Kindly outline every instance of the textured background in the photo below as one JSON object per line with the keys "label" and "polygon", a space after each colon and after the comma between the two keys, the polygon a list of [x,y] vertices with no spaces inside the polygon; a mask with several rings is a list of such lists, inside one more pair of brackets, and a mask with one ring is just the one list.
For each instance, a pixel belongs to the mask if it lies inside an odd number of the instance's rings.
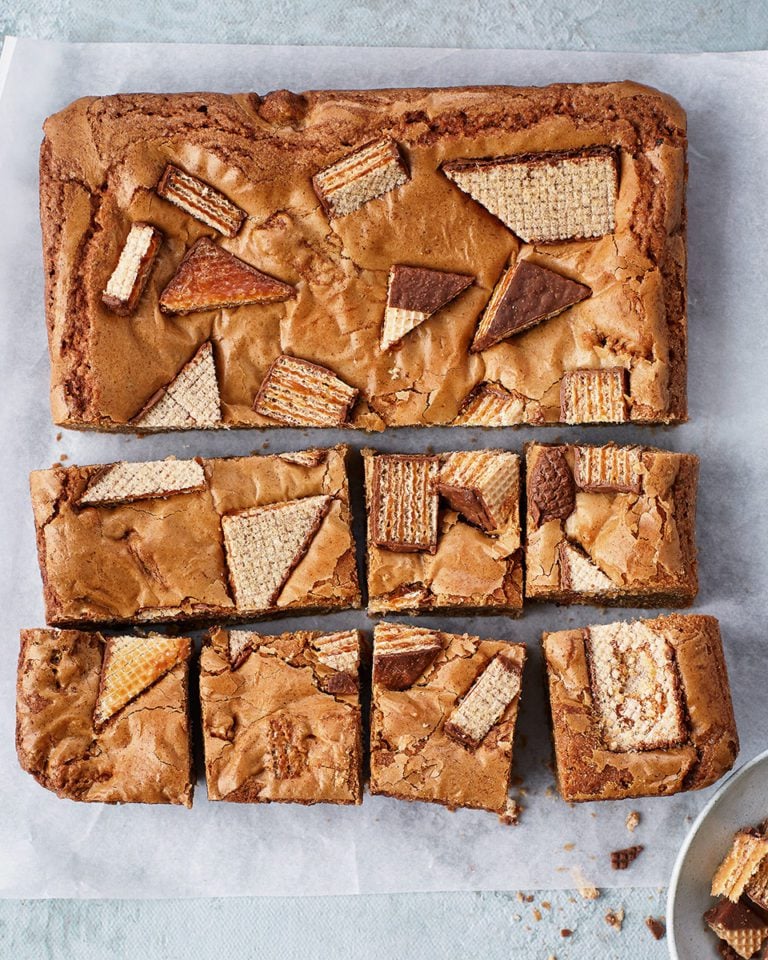
{"label": "textured background", "polygon": [[[523,902],[512,894],[455,894],[286,899],[274,898],[190,901],[0,901],[0,958],[90,960],[203,958],[208,956],[289,960],[389,955],[402,960],[453,957],[502,958],[659,960],[667,954],[664,942],[655,943],[644,926],[644,918],[664,912],[664,890],[607,891],[595,903],[582,900],[578,893],[537,891],[532,902]],[[0,33],[79,41],[129,40],[312,44],[360,44],[674,51],[764,49],[768,44],[768,5],[762,0],[723,2],[687,0],[527,0],[449,0],[407,4],[399,0],[346,4],[339,0],[259,3],[246,0],[221,0],[205,7],[189,0],[94,3],[90,0],[0,0]],[[625,909],[624,930],[619,934],[604,922],[607,910]]]}

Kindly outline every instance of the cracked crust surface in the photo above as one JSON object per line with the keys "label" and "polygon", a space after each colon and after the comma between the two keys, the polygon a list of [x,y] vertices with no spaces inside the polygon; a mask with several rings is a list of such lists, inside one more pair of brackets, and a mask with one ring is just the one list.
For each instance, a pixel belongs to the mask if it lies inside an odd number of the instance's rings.
{"label": "cracked crust surface", "polygon": [[[371,505],[375,451],[363,450],[368,523],[367,560],[368,608],[370,613],[445,611],[519,615],[523,604],[523,570],[519,502],[519,458],[515,456],[514,490],[508,498],[509,508],[499,529],[489,533],[472,524],[441,499],[438,517],[437,547],[434,552],[399,552],[381,548],[373,542]],[[450,455],[440,455],[440,463],[445,463]]]}
{"label": "cracked crust surface", "polygon": [[[567,603],[655,607],[691,605],[698,590],[695,532],[696,495],[699,457],[651,448],[553,446],[532,443],[526,446],[527,499],[526,598]],[[575,465],[581,451],[590,450],[607,453],[631,449],[634,467],[631,485],[640,489],[589,491],[579,487],[579,483],[599,484],[594,473],[585,479]],[[539,504],[554,498],[561,484],[568,484],[567,506],[558,517],[541,516]],[[564,466],[559,475],[543,477],[537,466],[542,457],[551,457],[555,451]],[[608,471],[613,458],[606,456],[600,460]],[[620,487],[625,478],[607,474]],[[574,475],[576,479],[576,492],[573,500]]]}
{"label": "cracked crust surface", "polygon": [[[374,681],[371,712],[371,793],[404,799],[440,803],[451,808],[468,807],[487,810],[502,816],[506,813],[513,754],[513,738],[519,702],[519,694],[505,707],[499,719],[475,748],[466,746],[451,737],[444,727],[490,662],[500,653],[521,673],[525,658],[525,645],[432,631],[442,649],[414,682],[404,689],[390,689],[382,683]],[[376,630],[374,636],[374,665],[376,661]],[[388,635],[395,626],[387,623]]]}
{"label": "cracked crust surface", "polygon": [[[126,95],[80,99],[46,121],[39,167],[54,421],[67,426],[123,430],[151,396],[169,382],[202,342],[212,339],[221,383],[223,426],[265,426],[269,422],[251,408],[268,367],[279,353],[290,353],[327,367],[362,393],[349,424],[364,429],[452,423],[475,386],[495,384],[516,398],[509,422],[541,424],[560,421],[559,392],[563,373],[578,368],[628,368],[630,419],[639,422],[673,422],[686,419],[685,115],[675,100],[639,84],[627,82],[526,88],[503,87],[254,94]],[[618,148],[620,181],[614,234],[587,241],[524,244],[494,216],[456,187],[440,169],[443,162],[597,146]],[[190,245],[212,230],[153,192],[168,162],[215,187],[249,215],[235,237],[222,239],[222,246],[255,267],[296,287],[295,301],[203,312],[183,320],[162,315],[157,300]],[[520,255],[591,287],[593,295],[561,315],[480,354],[468,353],[479,318],[503,270]],[[312,187],[312,177],[363,144],[384,136],[396,141],[411,173],[408,182],[341,218],[328,219]],[[390,353],[379,349],[389,270],[396,263],[472,275],[476,283],[446,309],[422,324]],[[99,298],[131,226],[136,221],[153,223],[166,236],[137,312],[129,323],[109,314]]]}
{"label": "cracked crust surface", "polygon": [[596,703],[588,647],[588,630],[569,630],[543,634],[542,643],[548,679],[558,787],[565,801],[582,801],[665,795],[706,787],[722,777],[734,764],[739,746],[718,621],[710,616],[675,614],[632,624],[638,632],[638,644],[646,630],[662,637],[671,649],[675,675],[673,679],[680,696],[684,729],[684,742],[663,748],[611,750],[605,739],[601,711]]}
{"label": "cracked crust surface", "polygon": [[[59,466],[30,474],[40,568],[43,579],[47,622],[61,626],[93,624],[250,619],[296,611],[317,611],[358,607],[360,602],[346,468],[346,447],[334,447],[316,464],[292,462],[277,455],[200,460],[207,481],[203,489],[161,498],[82,508],[78,503],[91,480],[103,466]],[[238,607],[232,595],[221,521],[223,516],[255,507],[321,495],[331,496],[330,506],[303,556],[293,568],[273,602],[261,609]]]}
{"label": "cracked crust surface", "polygon": [[17,681],[16,734],[17,753],[21,767],[45,787],[61,797],[79,801],[113,803],[170,803],[192,806],[193,778],[188,703],[188,681],[191,640],[185,658],[120,710],[107,724],[97,728],[94,719],[105,647],[101,635],[74,630],[32,629],[22,631]]}
{"label": "cracked crust surface", "polygon": [[[208,799],[235,802],[276,802],[358,804],[362,802],[362,766],[361,715],[358,690],[358,655],[340,671],[328,662],[323,643],[334,635],[302,630],[277,636],[249,634],[249,653],[233,668],[230,658],[228,630],[215,628],[203,648],[200,664],[200,690]],[[359,652],[360,634],[355,631]]]}

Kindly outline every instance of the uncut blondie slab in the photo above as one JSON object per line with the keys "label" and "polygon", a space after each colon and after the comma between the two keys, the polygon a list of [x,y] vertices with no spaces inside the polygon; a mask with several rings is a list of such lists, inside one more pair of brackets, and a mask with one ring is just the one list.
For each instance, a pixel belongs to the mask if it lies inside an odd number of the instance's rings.
{"label": "uncut blondie slab", "polygon": [[724,775],[732,766],[738,754],[739,744],[718,621],[711,616],[674,614],[650,620],[607,624],[543,634],[542,642],[549,689],[558,788],[565,801],[581,801],[667,795],[708,786]]}
{"label": "uncut blondie slab", "polygon": [[43,786],[64,798],[80,801],[112,803],[172,803],[191,807],[194,783],[189,712],[188,683],[192,644],[189,639],[156,635],[103,638],[100,634],[75,630],[31,629],[22,631],[17,681],[16,742],[20,766]]}
{"label": "uncut blondie slab", "polygon": [[344,446],[289,454],[222,459],[172,460],[92,466],[57,467],[32,473],[30,479],[47,621],[58,626],[165,621],[241,620],[294,612],[344,609],[360,605]]}
{"label": "uncut blondie slab", "polygon": [[695,537],[696,494],[699,462],[697,456],[635,446],[544,445],[535,443],[526,445],[527,532],[525,597],[556,602],[622,606],[689,606],[697,594],[698,584]]}
{"label": "uncut blondie slab", "polygon": [[356,629],[338,632],[299,631],[272,636],[241,630],[215,628],[204,645],[200,663],[200,692],[208,794],[210,800],[251,803],[274,802],[358,804],[362,803],[362,754],[359,679],[361,635]]}
{"label": "uncut blondie slab", "polygon": [[483,425],[612,422],[672,423],[686,419],[686,133],[684,112],[672,98],[635,82],[532,86],[253,94],[123,95],[80,99],[46,121],[40,161],[40,190],[53,418],[66,426],[124,431],[257,426],[341,426],[373,430],[405,425]]}

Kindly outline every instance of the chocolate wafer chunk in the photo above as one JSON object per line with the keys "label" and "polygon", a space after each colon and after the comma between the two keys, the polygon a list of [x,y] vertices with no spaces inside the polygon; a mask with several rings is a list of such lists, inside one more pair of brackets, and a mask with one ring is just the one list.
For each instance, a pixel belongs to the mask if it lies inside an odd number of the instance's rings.
{"label": "chocolate wafer chunk", "polygon": [[445,735],[470,748],[477,748],[496,724],[500,721],[507,709],[519,695],[521,686],[521,671],[519,665],[499,653],[483,670],[465,696],[451,714],[444,726]]}
{"label": "chocolate wafer chunk", "polygon": [[603,369],[582,369],[565,373],[561,381],[561,420],[569,424],[610,422],[614,423],[625,422],[628,418],[626,394],[627,388],[627,372],[623,367]]}
{"label": "chocolate wafer chunk", "polygon": [[312,179],[314,189],[327,215],[332,218],[343,217],[357,210],[370,201],[382,196],[407,182],[409,178],[408,168],[402,158],[396,142],[389,138],[384,138],[368,143],[315,175]]}
{"label": "chocolate wafer chunk", "polygon": [[722,899],[712,908],[704,914],[704,919],[711,929],[741,957],[748,960],[753,957],[768,939],[768,922],[742,903],[733,903],[726,899]]}
{"label": "chocolate wafer chunk", "polygon": [[204,181],[187,173],[174,165],[168,163],[155,191],[161,197],[169,201],[191,216],[227,237],[233,237],[238,233],[247,214],[222,193]]}
{"label": "chocolate wafer chunk", "polygon": [[757,869],[750,878],[746,886],[745,891],[747,897],[762,910],[768,912],[768,856],[762,860],[762,861]]}
{"label": "chocolate wafer chunk", "polygon": [[611,852],[610,856],[612,869],[617,870],[625,870],[633,863],[642,852],[644,848],[642,845],[636,845]]}
{"label": "chocolate wafer chunk", "polygon": [[272,606],[292,572],[304,556],[318,531],[333,499],[331,496],[319,495],[291,501],[286,501],[222,516],[222,527],[230,579],[237,610],[263,611]]}
{"label": "chocolate wafer chunk", "polygon": [[381,350],[387,350],[401,341],[407,334],[450,302],[474,282],[472,276],[419,267],[413,267],[397,264],[392,267],[389,275],[387,299],[381,338]]}
{"label": "chocolate wafer chunk", "polygon": [[526,259],[517,261],[502,274],[481,317],[471,348],[471,352],[481,352],[552,317],[556,316],[591,295],[591,288]]}
{"label": "chocolate wafer chunk", "polygon": [[168,430],[216,427],[221,421],[221,411],[219,390],[212,345],[207,341],[198,350],[192,358],[166,387],[154,394],[132,421],[133,425],[142,430]]}
{"label": "chocolate wafer chunk", "polygon": [[119,462],[97,472],[90,481],[79,501],[80,506],[110,505],[148,499],[164,498],[176,494],[204,489],[206,482],[202,466],[198,461],[169,459],[139,463]]}
{"label": "chocolate wafer chunk", "polygon": [[524,407],[522,400],[498,384],[485,382],[476,386],[465,399],[457,416],[453,421],[454,425],[494,427],[515,425],[523,422]]}
{"label": "chocolate wafer chunk", "polygon": [[564,520],[573,512],[575,505],[575,490],[574,479],[563,448],[554,446],[542,448],[529,475],[527,485],[528,510],[535,525],[539,526],[551,520]]}
{"label": "chocolate wafer chunk", "polygon": [[439,457],[422,455],[379,455],[374,458],[372,488],[369,509],[372,542],[383,549],[400,552],[419,552],[436,553],[438,533],[438,496],[436,486],[440,462]]}
{"label": "chocolate wafer chunk", "polygon": [[147,637],[125,636],[107,639],[98,694],[93,717],[97,726],[106,723],[120,710],[155,683],[176,665],[190,656],[190,640],[185,638],[167,637],[153,634]]}
{"label": "chocolate wafer chunk", "polygon": [[312,647],[320,664],[331,672],[318,678],[322,690],[335,695],[356,693],[359,689],[359,677],[361,634],[357,629],[319,635],[312,643]]}
{"label": "chocolate wafer chunk", "polygon": [[562,589],[577,594],[584,594],[598,596],[617,592],[617,586],[583,551],[568,541],[562,541],[558,546],[558,558],[560,569],[560,581]]}
{"label": "chocolate wafer chunk", "polygon": [[374,630],[373,683],[390,690],[404,690],[412,686],[434,661],[443,648],[441,634],[429,629],[389,623],[379,623]]}
{"label": "chocolate wafer chunk", "polygon": [[598,714],[606,747],[612,751],[665,750],[685,742],[688,734],[679,677],[671,645],[662,633],[651,629],[642,621],[635,623],[617,623],[593,626],[584,631],[594,706]]}
{"label": "chocolate wafer chunk", "polygon": [[254,402],[255,412],[274,421],[292,426],[311,427],[339,427],[345,424],[359,391],[346,383],[326,368],[305,360],[282,354],[274,360],[267,372]]}
{"label": "chocolate wafer chunk", "polygon": [[763,862],[768,863],[768,838],[753,830],[741,830],[735,836],[730,850],[713,877],[711,891],[712,896],[724,896],[736,903],[745,891],[751,879]]}
{"label": "chocolate wafer chunk", "polygon": [[112,312],[125,317],[133,313],[143,292],[155,261],[162,239],[162,233],[155,227],[142,221],[132,224],[116,266],[109,279],[102,295],[102,301]]}
{"label": "chocolate wafer chunk", "polygon": [[517,501],[519,493],[519,458],[513,453],[499,450],[458,452],[450,454],[444,462],[439,475],[437,489],[451,507],[472,523],[489,532],[497,531],[504,525]]}
{"label": "chocolate wafer chunk", "polygon": [[597,146],[581,150],[532,153],[496,158],[453,161],[443,165],[442,170],[462,190],[483,206],[526,242],[547,242],[593,238],[612,233],[615,228],[615,210],[618,191],[618,170],[616,152],[610,147]]}
{"label": "chocolate wafer chunk", "polygon": [[162,312],[182,315],[209,310],[282,302],[295,297],[295,291],[293,287],[264,273],[225,250],[209,238],[203,237],[191,246],[180,263],[175,274],[160,295],[159,305]]}
{"label": "chocolate wafer chunk", "polygon": [[580,446],[575,448],[575,464],[574,477],[577,488],[585,492],[594,493],[641,493],[640,447],[622,447],[609,444],[599,447]]}

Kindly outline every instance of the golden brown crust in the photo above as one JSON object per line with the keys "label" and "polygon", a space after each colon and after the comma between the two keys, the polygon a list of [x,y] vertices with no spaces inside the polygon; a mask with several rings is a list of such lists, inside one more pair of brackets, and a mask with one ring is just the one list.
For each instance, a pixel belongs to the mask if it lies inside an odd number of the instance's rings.
{"label": "golden brown crust", "polygon": [[357,684],[357,668],[340,672],[325,664],[318,654],[318,644],[327,634],[303,631],[273,636],[252,635],[249,654],[235,667],[230,663],[228,630],[213,629],[201,653],[200,689],[208,798],[233,802],[274,802],[358,804],[362,803],[362,764],[361,715]]}
{"label": "golden brown crust", "polygon": [[612,751],[606,748],[595,704],[586,652],[584,630],[569,630],[543,634],[542,642],[548,679],[558,785],[564,800],[573,801],[668,795],[685,790],[700,789],[718,780],[733,766],[739,746],[718,622],[710,616],[674,614],[638,622],[666,639],[672,647],[686,719],[687,739],[682,745],[665,749]]}
{"label": "golden brown crust", "polygon": [[[43,580],[48,623],[64,626],[134,622],[236,620],[284,614],[293,611],[319,611],[360,606],[355,549],[352,533],[345,447],[335,447],[313,466],[272,456],[201,460],[206,479],[206,488],[161,499],[148,499],[109,506],[79,507],[79,500],[98,467],[57,467],[32,473],[30,478],[40,566]],[[226,550],[220,525],[223,516],[267,504],[321,495],[333,498],[323,521],[273,603],[259,610],[239,608],[230,591]]]}
{"label": "golden brown crust", "polygon": [[[564,372],[581,366],[628,368],[631,419],[640,422],[673,422],[686,419],[685,115],[674,100],[647,87],[628,82],[524,88],[504,87],[278,93],[267,95],[127,95],[80,99],[46,121],[40,162],[41,202],[54,420],[72,427],[123,430],[149,397],[168,383],[201,342],[212,339],[220,356],[224,426],[266,426],[251,405],[266,371],[281,349],[331,368],[362,395],[350,425],[375,431],[388,426],[450,424],[479,382],[497,383],[521,399],[514,415],[519,422],[546,423],[559,421],[559,383]],[[526,245],[440,171],[442,163],[464,159],[608,145],[618,149],[621,170],[616,232],[596,240]],[[190,244],[212,230],[153,193],[168,161],[213,185],[249,214],[236,236],[224,240],[227,249],[250,264],[297,287],[296,301],[193,314],[183,325],[159,312],[156,300]],[[592,288],[593,296],[560,315],[479,355],[467,352],[480,315],[504,267],[520,253]],[[406,184],[330,223],[312,187],[312,177],[359,146],[385,136],[397,142],[412,176]],[[473,275],[477,283],[389,352],[379,350],[388,275],[393,262]],[[131,222],[151,220],[168,238],[130,325],[109,314],[98,299]]]}
{"label": "golden brown crust", "polygon": [[126,802],[192,804],[193,778],[188,697],[189,660],[192,647],[189,641],[186,658],[119,711],[106,725],[97,728],[93,720],[98,693],[105,645],[100,635],[72,630],[35,629],[22,631],[17,681],[16,745],[20,765],[45,787],[63,798],[89,802],[120,803]]}

